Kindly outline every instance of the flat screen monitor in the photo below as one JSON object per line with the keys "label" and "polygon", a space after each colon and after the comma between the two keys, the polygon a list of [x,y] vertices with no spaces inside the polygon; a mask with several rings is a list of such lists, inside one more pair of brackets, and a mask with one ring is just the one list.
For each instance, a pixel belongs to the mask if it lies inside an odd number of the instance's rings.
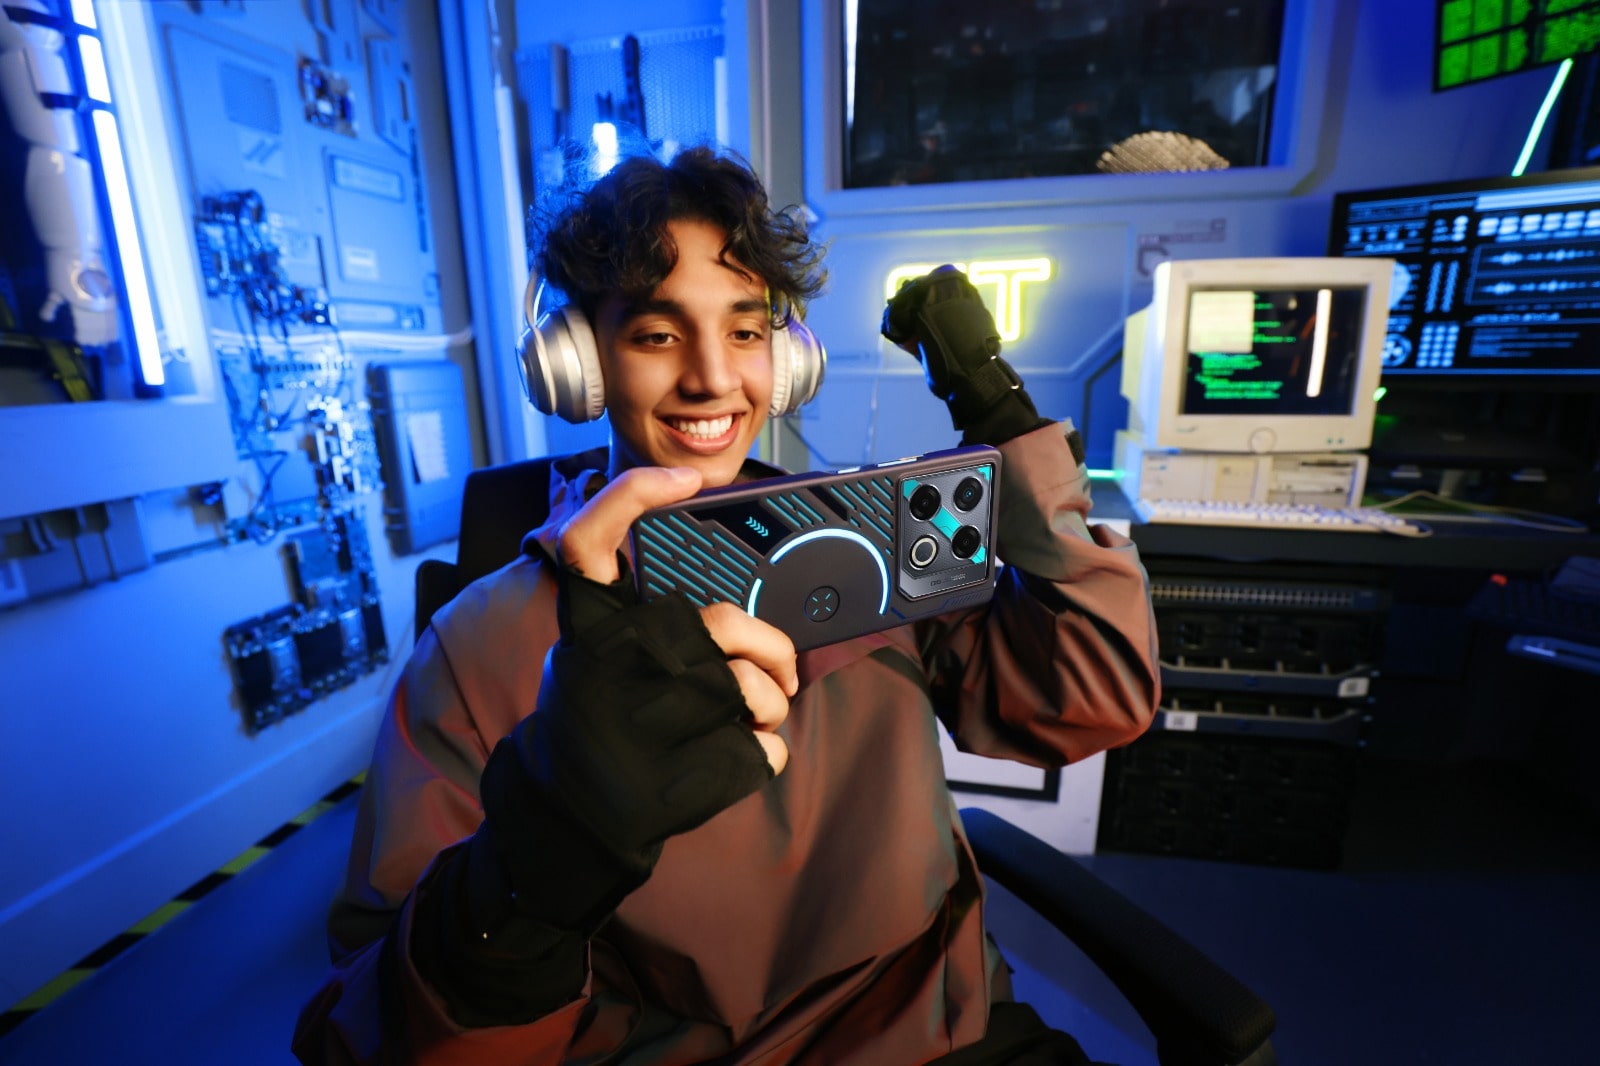
{"label": "flat screen monitor", "polygon": [[1273,453],[1363,449],[1370,443],[1393,265],[1388,261],[1312,257],[1170,261],[1156,267],[1152,305],[1127,320],[1122,388],[1130,403],[1130,431],[1145,448],[1198,451]]}
{"label": "flat screen monitor", "polygon": [[1455,387],[1470,385],[1600,389],[1600,166],[1523,176],[1339,193],[1334,200],[1329,243],[1331,255],[1356,258],[1383,257],[1396,262],[1395,295],[1383,357],[1384,383],[1410,382]]}

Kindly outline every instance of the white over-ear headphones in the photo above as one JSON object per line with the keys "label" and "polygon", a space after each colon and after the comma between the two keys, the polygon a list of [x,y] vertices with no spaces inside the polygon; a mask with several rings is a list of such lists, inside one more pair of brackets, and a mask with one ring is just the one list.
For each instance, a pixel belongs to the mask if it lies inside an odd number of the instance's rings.
{"label": "white over-ear headphones", "polygon": [[[579,309],[571,305],[540,310],[539,303],[544,287],[537,275],[530,278],[524,296],[524,326],[517,351],[523,367],[529,398],[540,412],[556,415],[573,424],[598,419],[605,411],[604,385],[593,328]],[[787,415],[813,399],[821,385],[826,365],[826,352],[820,341],[802,322],[791,316],[772,334],[773,389],[768,412],[773,418]]]}

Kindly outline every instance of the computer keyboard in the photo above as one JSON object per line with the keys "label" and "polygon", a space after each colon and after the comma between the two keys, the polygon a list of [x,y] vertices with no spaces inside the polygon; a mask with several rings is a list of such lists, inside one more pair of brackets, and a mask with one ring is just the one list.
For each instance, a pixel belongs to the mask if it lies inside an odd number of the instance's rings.
{"label": "computer keyboard", "polygon": [[1155,499],[1136,499],[1132,504],[1142,522],[1330,532],[1387,533],[1395,535],[1416,537],[1428,535],[1429,529],[1383,510],[1363,507],[1336,509],[1307,504],[1249,503]]}

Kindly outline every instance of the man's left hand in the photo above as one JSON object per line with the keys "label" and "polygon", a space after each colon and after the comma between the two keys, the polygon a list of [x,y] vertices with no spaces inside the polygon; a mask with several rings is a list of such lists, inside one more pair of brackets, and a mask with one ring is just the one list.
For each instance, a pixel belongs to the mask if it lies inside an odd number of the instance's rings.
{"label": "man's left hand", "polygon": [[1049,422],[1039,416],[1016,371],[1000,356],[1001,340],[992,316],[969,279],[953,266],[947,265],[904,283],[886,307],[880,330],[888,340],[920,359],[929,389],[949,406],[954,427],[962,431],[964,443],[999,444]]}

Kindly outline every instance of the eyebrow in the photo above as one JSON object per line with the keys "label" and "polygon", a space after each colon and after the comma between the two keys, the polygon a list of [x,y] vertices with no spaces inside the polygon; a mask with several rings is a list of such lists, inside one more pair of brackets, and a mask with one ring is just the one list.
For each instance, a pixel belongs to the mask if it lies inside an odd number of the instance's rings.
{"label": "eyebrow", "polygon": [[[653,298],[647,298],[625,308],[623,312],[624,321],[646,315],[655,314],[684,317],[688,314],[686,308],[678,301]],[[746,298],[734,302],[727,310],[732,313],[765,312],[769,310],[765,301],[758,298]]]}

